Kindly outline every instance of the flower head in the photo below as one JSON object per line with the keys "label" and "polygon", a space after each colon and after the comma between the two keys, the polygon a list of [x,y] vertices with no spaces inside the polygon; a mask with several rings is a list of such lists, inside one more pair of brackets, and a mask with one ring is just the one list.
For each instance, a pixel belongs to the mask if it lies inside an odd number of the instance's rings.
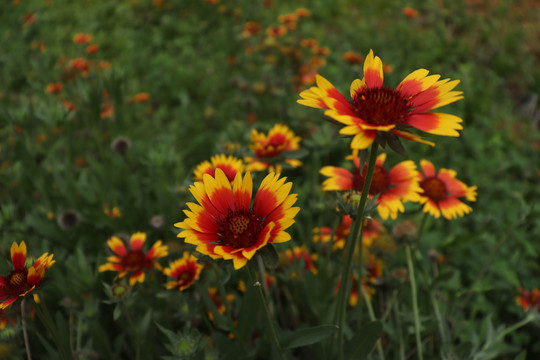
{"label": "flower head", "polygon": [[519,290],[521,295],[516,297],[516,303],[523,308],[526,313],[529,309],[536,310],[536,311],[540,310],[540,290],[534,289],[530,292],[521,287]]}
{"label": "flower head", "polygon": [[182,291],[188,288],[193,284],[195,280],[198,280],[204,265],[199,264],[196,257],[184,251],[182,258],[176,260],[169,265],[169,267],[163,270],[164,274],[173,278],[174,280],[167,282],[166,287],[168,289],[174,289],[176,288]]}
{"label": "flower head", "polygon": [[92,41],[92,35],[85,33],[78,33],[73,36],[73,42],[77,44],[87,44]]}
{"label": "flower head", "polygon": [[53,255],[46,253],[40,256],[29,269],[25,265],[27,258],[26,245],[23,240],[19,246],[15,241],[11,247],[11,258],[13,266],[13,270],[6,276],[0,276],[0,310],[3,310],[20,298],[35,290],[39,286],[43,279],[46,271],[54,264]]}
{"label": "flower head", "polygon": [[440,75],[428,75],[428,70],[420,69],[411,73],[395,89],[383,86],[383,63],[371,50],[364,61],[364,80],[357,79],[352,82],[350,89],[351,101],[347,100],[331,83],[321,76],[317,75],[317,86],[304,91],[299,95],[303,98],[297,102],[303,105],[328,110],[324,113],[342,125],[340,134],[353,137],[351,144],[351,149],[366,149],[377,139],[383,146],[387,143],[397,151],[399,137],[432,145],[435,145],[408,131],[411,127],[433,134],[447,136],[459,136],[462,119],[453,115],[442,113],[427,112],[463,98],[461,91],[451,91],[460,81],[447,79],[439,80]]}
{"label": "flower head", "polygon": [[[413,161],[407,160],[396,165],[389,170],[383,166],[386,158],[386,154],[382,153],[377,158],[371,184],[369,191],[369,196],[374,196],[379,195],[377,202],[379,215],[385,220],[389,216],[394,220],[397,216],[398,212],[404,212],[403,202],[410,201],[418,201],[420,189],[418,179],[418,172]],[[360,172],[360,159],[355,156],[351,157],[355,167],[354,173],[348,170],[340,167],[326,166],[321,169],[320,173],[328,177],[323,183],[323,190],[327,191],[338,190],[345,191],[350,190],[361,191],[363,187],[367,171],[367,164],[364,164],[364,168]]]}
{"label": "flower head", "polygon": [[260,133],[253,128],[250,138],[253,144],[248,146],[253,152],[256,157],[244,157],[247,164],[246,171],[261,171],[267,169],[270,171],[281,172],[282,166],[274,163],[282,161],[294,167],[298,167],[302,164],[299,160],[286,158],[287,152],[299,150],[300,137],[296,136],[293,131],[283,124],[277,124],[269,130],[268,134]]}
{"label": "flower head", "polygon": [[241,160],[231,155],[227,156],[220,154],[221,155],[212,156],[210,161],[205,161],[199,164],[194,171],[194,180],[198,181],[202,181],[204,173],[214,177],[215,175],[215,170],[219,168],[224,172],[228,179],[228,180],[232,182],[236,176],[237,173],[243,173],[245,166]]}
{"label": "flower head", "polygon": [[288,241],[291,237],[285,230],[294,223],[294,218],[299,211],[299,207],[292,207],[297,198],[297,194],[289,194],[293,183],[285,183],[286,178],[279,178],[279,174],[271,173],[264,178],[252,202],[252,179],[249,171],[244,177],[238,172],[233,182],[230,182],[224,172],[218,168],[215,172],[215,177],[208,174],[203,174],[203,181],[190,186],[190,190],[198,203],[187,203],[189,210],[184,210],[187,219],[174,225],[183,230],[177,237],[185,238],[185,242],[196,245],[199,252],[215,259],[222,258],[226,260],[233,260],[235,270],[243,267],[256,253],[260,249],[270,243],[278,243]]}
{"label": "flower head", "polygon": [[138,232],[131,235],[129,250],[120,238],[113,236],[107,241],[109,247],[115,255],[107,257],[107,263],[99,266],[99,272],[110,271],[114,271],[118,272],[116,279],[123,277],[130,273],[129,283],[133,286],[137,282],[143,282],[145,278],[145,270],[150,269],[154,266],[159,269],[162,267],[157,263],[156,259],[169,255],[167,245],[163,245],[161,240],[157,241],[148,252],[144,252],[142,248],[146,240],[146,233]]}
{"label": "flower head", "polygon": [[468,186],[462,182],[456,179],[456,171],[448,169],[440,169],[437,173],[433,164],[426,160],[421,160],[420,164],[423,174],[419,173],[420,182],[419,184],[423,191],[420,195],[418,202],[424,204],[423,211],[430,214],[436,218],[440,217],[441,213],[446,219],[450,220],[460,216],[462,217],[473,209],[461,201],[460,198],[464,198],[468,201],[476,201],[476,186]]}
{"label": "flower head", "polygon": [[51,94],[56,94],[62,91],[63,88],[63,84],[61,83],[49,83],[46,88],[45,92]]}

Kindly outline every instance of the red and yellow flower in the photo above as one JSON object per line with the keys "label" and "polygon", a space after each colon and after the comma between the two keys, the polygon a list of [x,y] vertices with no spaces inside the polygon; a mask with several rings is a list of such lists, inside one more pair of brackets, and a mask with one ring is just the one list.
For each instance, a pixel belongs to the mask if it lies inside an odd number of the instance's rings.
{"label": "red and yellow flower", "polygon": [[203,181],[203,174],[208,174],[213,177],[215,177],[215,170],[219,168],[224,172],[230,182],[232,182],[238,173],[242,174],[245,167],[241,159],[239,159],[231,155],[227,156],[223,154],[219,154],[211,157],[210,161],[205,161],[199,164],[194,171],[194,181]]}
{"label": "red and yellow flower", "polygon": [[203,268],[203,265],[199,264],[196,257],[187,252],[184,252],[182,258],[176,260],[169,265],[169,267],[163,270],[164,274],[173,278],[174,280],[166,282],[166,289],[178,289],[182,291],[190,287],[198,279]]}
{"label": "red and yellow flower", "polygon": [[473,209],[461,201],[460,198],[464,198],[468,201],[476,202],[476,186],[468,186],[456,178],[456,171],[442,168],[437,173],[434,166],[431,162],[425,160],[421,160],[420,165],[423,172],[418,174],[420,181],[419,185],[423,191],[419,196],[418,202],[424,205],[422,210],[438,219],[442,212],[442,216],[449,220],[459,217],[458,216],[462,217]]}
{"label": "red and yellow flower", "polygon": [[530,292],[521,287],[519,289],[521,295],[516,297],[516,303],[523,308],[525,312],[529,311],[529,308],[536,311],[540,310],[540,290],[534,289]]}
{"label": "red and yellow flower", "polygon": [[277,124],[269,130],[268,134],[260,133],[253,128],[250,137],[252,143],[249,147],[256,157],[243,157],[247,164],[246,171],[261,171],[266,169],[280,173],[283,167],[275,162],[283,161],[293,167],[301,166],[302,162],[296,159],[286,159],[287,152],[295,151],[299,149],[299,143],[301,138],[295,135],[293,131],[287,126],[283,124]]}
{"label": "red and yellow flower", "polygon": [[205,173],[202,182],[197,182],[190,186],[190,191],[199,204],[188,202],[189,210],[184,210],[187,219],[174,225],[183,230],[177,237],[185,238],[185,242],[197,246],[196,250],[215,259],[221,258],[233,261],[235,270],[243,267],[256,253],[260,249],[270,243],[279,243],[288,241],[292,238],[285,230],[294,223],[294,219],[300,208],[291,206],[297,201],[297,194],[289,194],[293,183],[285,183],[286,178],[279,178],[279,174],[271,173],[264,178],[252,202],[252,177],[248,171],[243,178],[239,172],[231,184],[224,172],[218,168],[215,172],[215,177]]}
{"label": "red and yellow flower", "polygon": [[[327,227],[315,228],[314,231],[313,241],[316,242],[327,243],[332,239],[332,246],[332,250],[344,249],[347,239],[349,236],[352,224],[352,217],[348,215],[343,215],[340,223],[337,227],[334,234],[333,239],[332,238],[332,229],[331,227]],[[362,237],[362,243],[364,247],[368,247],[372,246],[376,238],[380,236],[384,232],[384,228],[380,221],[372,218],[367,218],[364,222],[364,227]]]}
{"label": "red and yellow flower", "polygon": [[56,94],[62,91],[63,89],[63,84],[61,83],[49,83],[46,88],[45,92],[51,94]]}
{"label": "red and yellow flower", "polygon": [[[7,276],[0,276],[0,310],[5,309],[17,300],[36,290],[41,283],[47,270],[54,264],[53,255],[46,253],[40,256],[29,269],[25,265],[27,258],[26,243],[22,241],[19,246],[15,241],[12,245],[10,250],[13,269]],[[34,294],[34,299],[38,302],[37,294]]]}
{"label": "red and yellow flower", "polygon": [[440,75],[428,75],[428,70],[420,69],[411,73],[394,89],[383,86],[383,62],[370,51],[364,62],[364,80],[357,79],[352,82],[350,89],[351,101],[347,100],[331,83],[321,76],[317,75],[317,86],[304,91],[299,95],[303,98],[297,102],[307,106],[326,110],[325,115],[330,117],[342,125],[340,134],[354,137],[350,145],[352,149],[366,149],[377,139],[384,146],[388,141],[390,145],[402,138],[433,145],[435,145],[408,131],[411,127],[428,133],[445,136],[459,136],[462,119],[453,115],[429,111],[454,102],[463,98],[461,91],[451,91],[460,81],[447,79],[439,80]]}
{"label": "red and yellow flower", "polygon": [[[377,158],[371,184],[369,191],[369,196],[374,196],[379,195],[377,202],[379,215],[385,220],[389,216],[394,220],[397,216],[398,212],[404,212],[403,202],[412,201],[418,201],[419,197],[418,193],[422,191],[418,180],[419,174],[413,161],[407,160],[395,165],[392,169],[388,170],[383,166],[386,158],[386,154],[382,153]],[[323,183],[323,190],[328,191],[336,190],[341,191],[351,190],[360,192],[363,187],[367,170],[367,164],[365,164],[361,173],[360,170],[360,160],[357,156],[351,156],[355,167],[354,173],[344,168],[331,166],[325,166],[320,171],[321,174],[328,177]]]}
{"label": "red and yellow flower", "polygon": [[156,260],[157,259],[168,255],[168,247],[162,244],[161,240],[157,241],[147,253],[141,249],[146,241],[146,234],[142,232],[133,233],[129,242],[129,250],[120,238],[113,236],[107,241],[108,246],[115,255],[107,257],[107,263],[98,267],[99,272],[110,271],[115,271],[119,273],[114,280],[124,277],[129,274],[129,282],[132,286],[139,282],[144,282],[145,276],[145,270],[155,267],[159,270],[162,268]]}

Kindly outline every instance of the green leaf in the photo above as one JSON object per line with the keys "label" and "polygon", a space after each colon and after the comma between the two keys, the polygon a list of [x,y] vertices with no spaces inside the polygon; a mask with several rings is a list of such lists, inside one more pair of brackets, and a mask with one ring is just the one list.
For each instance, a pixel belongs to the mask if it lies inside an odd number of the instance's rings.
{"label": "green leaf", "polygon": [[260,255],[266,268],[269,269],[276,269],[279,263],[279,258],[278,254],[273,245],[273,244],[269,243],[264,247],[260,249],[257,253],[257,255]]}
{"label": "green leaf", "polygon": [[319,342],[323,340],[333,334],[339,328],[335,325],[321,325],[319,326],[311,327],[300,329],[288,334],[283,336],[280,341],[282,348],[287,349],[291,349],[314,344]]}
{"label": "green leaf", "polygon": [[360,330],[356,333],[346,345],[346,358],[353,359],[362,359],[366,358],[373,348],[375,344],[382,334],[383,326],[380,321],[372,321],[363,325]]}

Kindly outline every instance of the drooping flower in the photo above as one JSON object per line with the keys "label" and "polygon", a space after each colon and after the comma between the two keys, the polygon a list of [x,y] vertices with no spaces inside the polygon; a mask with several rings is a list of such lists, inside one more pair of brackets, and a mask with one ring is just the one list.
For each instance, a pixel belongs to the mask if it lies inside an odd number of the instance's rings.
{"label": "drooping flower", "polygon": [[408,131],[412,127],[432,134],[458,137],[462,119],[456,116],[443,113],[427,112],[463,98],[461,91],[451,91],[460,81],[447,79],[439,80],[440,75],[428,75],[428,70],[420,69],[411,73],[395,89],[383,86],[383,63],[371,50],[364,61],[364,80],[353,80],[350,88],[351,102],[347,100],[331,83],[321,76],[317,75],[317,86],[304,91],[299,95],[303,98],[297,102],[306,106],[328,110],[324,113],[342,125],[340,134],[353,137],[350,145],[352,149],[367,149],[376,139],[383,145],[387,144],[397,150],[401,147],[397,144],[399,137],[428,144],[435,145]]}
{"label": "drooping flower", "polygon": [[140,103],[149,101],[150,95],[148,92],[142,92],[140,93],[135,94],[130,98],[130,102],[135,102]]}
{"label": "drooping flower", "polygon": [[519,289],[520,295],[516,297],[516,303],[523,308],[526,313],[529,309],[538,311],[540,308],[540,290],[534,289],[530,292],[521,287]]}
{"label": "drooping flower", "polygon": [[252,205],[252,179],[249,171],[244,177],[238,172],[232,184],[227,178],[224,172],[218,168],[215,172],[215,177],[208,174],[203,174],[203,181],[190,186],[190,191],[199,204],[187,202],[188,210],[184,210],[187,219],[174,225],[183,230],[177,237],[185,238],[185,242],[197,246],[196,250],[215,259],[222,258],[226,260],[233,260],[235,270],[243,267],[256,253],[260,249],[270,243],[279,243],[288,241],[292,238],[285,230],[294,223],[294,217],[299,212],[299,207],[292,207],[297,198],[297,194],[289,194],[293,183],[285,183],[286,178],[279,178],[279,174],[271,173],[264,178],[255,196]]}
{"label": "drooping flower", "polygon": [[[47,270],[54,264],[55,260],[52,260],[53,254],[46,253],[42,255],[34,262],[32,266],[28,268],[25,264],[27,257],[26,245],[23,240],[19,246],[15,241],[11,247],[11,258],[13,266],[13,270],[6,276],[0,276],[0,310],[5,309],[12,304],[18,299],[23,297],[36,289],[41,283]],[[34,298],[37,300],[37,294],[34,294]]]}
{"label": "drooping flower", "polygon": [[[379,214],[383,219],[387,219],[389,215],[394,220],[397,216],[398,212],[404,212],[403,202],[419,200],[418,192],[421,192],[418,179],[418,172],[413,161],[407,160],[395,165],[392,169],[388,170],[383,166],[386,158],[386,154],[382,153],[377,158],[371,184],[369,191],[370,196],[380,195],[377,200]],[[357,156],[351,156],[355,167],[354,173],[344,168],[331,166],[324,166],[320,171],[321,174],[328,177],[323,183],[323,190],[328,191],[336,190],[341,191],[353,190],[360,192],[363,187],[367,170],[367,164],[365,164],[361,173],[360,170],[360,160]]]}
{"label": "drooping flower", "polygon": [[256,157],[243,157],[247,164],[246,171],[261,171],[266,169],[280,173],[282,170],[282,166],[276,162],[284,162],[294,167],[300,166],[302,162],[296,159],[287,159],[287,152],[295,151],[299,149],[300,137],[296,136],[292,130],[287,126],[283,124],[277,124],[269,130],[268,135],[261,133],[254,129],[252,130],[250,138],[253,144],[248,146]]}
{"label": "drooping flower", "polygon": [[99,272],[110,271],[115,271],[119,273],[114,280],[124,277],[129,274],[129,282],[132,286],[137,282],[144,282],[145,276],[145,270],[155,267],[160,271],[161,267],[156,259],[169,255],[167,245],[163,245],[161,240],[157,241],[148,252],[144,252],[142,248],[146,240],[146,234],[142,232],[138,232],[131,235],[129,249],[119,237],[113,235],[107,242],[108,246],[115,255],[107,257],[108,262],[98,267]]}
{"label": "drooping flower", "polygon": [[205,161],[199,164],[194,171],[194,181],[203,181],[203,174],[208,174],[213,177],[215,176],[215,170],[219,168],[224,172],[230,182],[232,182],[238,173],[242,174],[244,170],[244,165],[241,159],[239,159],[231,155],[227,156],[223,154],[219,154],[211,157],[210,161]]}
{"label": "drooping flower", "polygon": [[476,192],[477,186],[468,186],[456,178],[456,171],[442,168],[437,173],[433,164],[426,160],[421,160],[420,164],[422,171],[419,175],[420,182],[419,184],[423,191],[420,195],[418,201],[423,205],[423,211],[437,218],[442,214],[445,218],[449,220],[457,218],[458,216],[462,217],[472,211],[472,208],[461,201],[460,198],[464,198],[468,201],[475,202],[477,194]]}
{"label": "drooping flower", "polygon": [[182,291],[188,288],[193,284],[195,280],[198,280],[204,265],[199,264],[196,257],[184,251],[182,258],[176,260],[169,265],[169,267],[163,270],[164,274],[173,278],[174,280],[166,282],[166,289],[178,289]]}

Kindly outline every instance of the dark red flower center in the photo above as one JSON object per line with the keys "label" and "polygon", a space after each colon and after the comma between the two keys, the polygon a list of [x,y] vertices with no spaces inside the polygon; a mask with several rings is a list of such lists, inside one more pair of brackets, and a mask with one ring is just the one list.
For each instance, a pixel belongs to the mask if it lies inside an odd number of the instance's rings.
{"label": "dark red flower center", "polygon": [[139,270],[145,268],[151,268],[151,260],[147,259],[146,255],[142,251],[138,250],[139,251],[131,251],[124,257],[122,262],[126,269],[126,271],[134,271]]}
{"label": "dark red flower center", "polygon": [[22,270],[14,271],[7,277],[6,282],[7,286],[3,290],[10,294],[20,294],[24,292],[27,285],[27,274],[28,272],[26,268]]}
{"label": "dark red flower center", "polygon": [[[390,177],[388,171],[382,167],[377,165],[375,166],[369,193],[369,194],[373,196],[378,194],[387,192],[390,188]],[[356,190],[361,191],[364,185],[366,172],[368,171],[366,166],[362,174],[357,170],[353,178],[353,183]]]}
{"label": "dark red flower center", "polygon": [[373,125],[386,125],[403,123],[409,115],[410,108],[406,99],[400,93],[393,89],[389,88],[384,88],[370,89],[366,87],[358,92],[352,102],[358,116],[367,123]]}
{"label": "dark red flower center", "polygon": [[448,196],[447,188],[444,182],[439,179],[435,177],[426,178],[420,182],[420,186],[424,191],[423,195],[429,198],[433,201],[437,203],[447,198]]}
{"label": "dark red flower center", "polygon": [[264,147],[257,149],[256,155],[259,157],[265,157],[269,158],[278,156],[286,149],[288,144],[288,140],[284,134],[278,133],[273,135],[268,140]]}
{"label": "dark red flower center", "polygon": [[219,245],[228,246],[236,248],[244,248],[249,247],[255,244],[262,229],[262,219],[255,215],[252,210],[247,211],[231,211],[218,225],[219,228],[218,233],[220,237]]}

